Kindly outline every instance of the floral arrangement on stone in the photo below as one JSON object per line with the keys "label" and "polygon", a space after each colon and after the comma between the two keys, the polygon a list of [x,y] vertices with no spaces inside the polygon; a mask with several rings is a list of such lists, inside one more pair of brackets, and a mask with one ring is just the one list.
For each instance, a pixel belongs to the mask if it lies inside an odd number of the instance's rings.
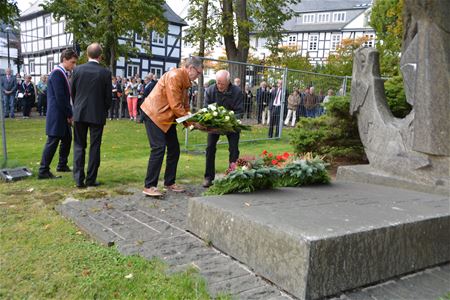
{"label": "floral arrangement on stone", "polygon": [[208,132],[215,133],[222,133],[237,132],[241,130],[251,130],[250,126],[242,124],[241,120],[237,119],[233,111],[225,109],[223,106],[218,106],[214,103],[209,105],[196,113],[185,119],[185,121],[194,123],[188,128],[191,130],[197,129]]}
{"label": "floral arrangement on stone", "polygon": [[204,195],[221,195],[231,193],[246,193],[261,189],[269,189],[277,187],[295,187],[312,184],[324,184],[329,183],[330,178],[326,169],[327,164],[319,157],[315,157],[310,153],[299,156],[292,155],[287,152],[281,155],[275,155],[264,150],[258,158],[239,158],[236,163],[232,163],[225,173],[225,177],[214,180],[214,185],[209,188]]}

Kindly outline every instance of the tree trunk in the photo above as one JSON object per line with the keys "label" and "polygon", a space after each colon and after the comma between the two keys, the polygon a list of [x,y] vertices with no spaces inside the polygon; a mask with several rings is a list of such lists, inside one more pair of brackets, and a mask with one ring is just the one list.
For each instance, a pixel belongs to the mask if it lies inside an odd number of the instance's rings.
{"label": "tree trunk", "polygon": [[[205,53],[205,39],[207,23],[208,14],[208,10],[209,0],[204,0],[203,4],[202,17],[201,35],[199,49],[199,55],[200,57],[204,57]],[[197,110],[198,110],[203,107],[204,97],[204,77],[202,73],[199,77],[198,82],[197,108]]]}

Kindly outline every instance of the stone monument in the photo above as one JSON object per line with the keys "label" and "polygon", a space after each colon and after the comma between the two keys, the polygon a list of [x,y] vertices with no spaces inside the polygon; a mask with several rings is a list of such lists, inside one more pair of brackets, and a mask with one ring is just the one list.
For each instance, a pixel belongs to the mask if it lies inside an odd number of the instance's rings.
{"label": "stone monument", "polygon": [[450,100],[449,96],[450,80],[450,19],[444,15],[450,10],[447,1],[416,0],[405,0],[405,30],[401,64],[407,101],[414,107],[409,115],[403,119],[395,118],[390,111],[385,97],[383,81],[380,76],[378,52],[372,48],[363,48],[356,51],[353,68],[350,113],[357,115],[359,133],[367,155],[370,165],[350,166],[338,168],[337,180],[366,182],[446,195],[450,195]]}

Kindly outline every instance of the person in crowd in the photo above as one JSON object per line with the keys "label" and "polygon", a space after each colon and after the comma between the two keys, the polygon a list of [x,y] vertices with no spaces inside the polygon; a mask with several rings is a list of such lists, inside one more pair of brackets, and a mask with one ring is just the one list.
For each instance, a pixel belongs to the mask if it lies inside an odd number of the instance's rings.
{"label": "person in crowd", "polygon": [[282,88],[283,81],[278,79],[277,83],[277,87],[273,88],[271,94],[271,99],[269,105],[269,110],[271,114],[270,118],[269,127],[268,137],[271,138],[273,137],[273,130],[275,126],[275,136],[278,137],[279,135],[279,126],[281,110],[281,104],[283,100],[282,98],[283,96],[283,86]]}
{"label": "person in crowd", "polygon": [[31,81],[32,77],[29,75],[25,75],[25,81],[23,81],[20,87],[18,97],[22,96],[23,114],[23,118],[27,119],[30,118],[31,110],[35,102],[35,88],[32,82]]}
{"label": "person in crowd", "polygon": [[[17,84],[15,96],[16,100],[15,103],[16,107],[16,111],[23,111],[23,104],[22,97],[23,99],[23,94],[19,93],[19,91],[21,88],[21,87],[23,80],[20,74],[21,73],[16,73],[16,80]],[[19,99],[19,94],[21,94],[20,97]]]}
{"label": "person in crowd", "polygon": [[329,102],[330,101],[330,97],[334,96],[334,92],[333,89],[328,89],[327,94],[328,95],[324,97],[323,104],[322,103],[323,107],[324,113],[326,113],[326,108],[325,104]]}
{"label": "person in crowd", "polygon": [[15,96],[17,88],[17,82],[15,77],[11,75],[11,69],[7,67],[6,71],[6,75],[2,78],[1,83],[3,105],[3,109],[4,117],[7,118],[9,117],[14,118],[15,116],[14,111],[15,113]]}
{"label": "person in crowd", "polygon": [[72,49],[67,49],[61,52],[60,63],[51,73],[47,85],[47,105],[48,107],[46,119],[46,130],[47,140],[43,151],[38,174],[38,179],[54,179],[59,177],[52,174],[50,170],[50,165],[59,143],[59,159],[57,167],[57,172],[69,172],[71,171],[68,165],[68,158],[70,151],[72,139],[72,127],[73,116],[71,102],[71,92],[67,72],[72,71],[76,64],[78,57],[77,53]]}
{"label": "person in crowd", "polygon": [[119,120],[119,109],[122,93],[122,89],[120,85],[117,80],[117,77],[113,76],[112,79],[112,99],[111,106],[109,112],[109,119],[111,120],[115,119]]}
{"label": "person in crowd", "polygon": [[129,80],[126,87],[128,110],[131,122],[132,121],[136,121],[137,112],[138,92],[138,87],[139,83],[137,82],[136,78],[133,77],[130,81]]}
{"label": "person in crowd", "polygon": [[[153,89],[156,85],[157,82],[154,80],[154,76],[153,73],[150,73],[146,75],[144,79],[144,88],[143,95],[142,95],[144,100],[143,101],[147,98]],[[139,123],[143,123],[145,118],[145,114],[139,106],[139,108],[142,112],[140,115]]]}
{"label": "person in crowd", "polygon": [[310,93],[306,94],[305,103],[306,113],[306,117],[311,117],[311,118],[315,117],[316,107],[317,103],[317,97],[314,92],[314,88],[313,86],[309,88],[309,92]]}
{"label": "person in crowd", "polygon": [[127,90],[126,88],[128,84],[128,78],[124,77],[121,82],[121,88],[123,92],[120,100],[119,110],[120,114],[120,118],[127,118],[128,110],[127,102],[128,94],[131,90]]}
{"label": "person in crowd", "polygon": [[183,192],[186,190],[175,183],[178,162],[180,154],[180,149],[175,122],[176,118],[182,117],[189,114],[189,105],[188,90],[191,86],[191,81],[196,80],[203,71],[202,60],[197,57],[190,57],[186,59],[183,67],[174,69],[165,73],[156,84],[150,94],[144,101],[141,107],[145,114],[144,121],[151,151],[148,164],[143,193],[149,196],[157,197],[162,195],[157,186],[160,173],[165,153],[167,148],[166,165],[164,179],[164,184],[167,190],[175,192]]}
{"label": "person in crowd", "polygon": [[265,124],[266,116],[266,108],[268,104],[270,98],[270,94],[265,81],[262,81],[259,88],[257,89],[256,94],[257,115],[257,123],[260,124]]}
{"label": "person in crowd", "polygon": [[248,120],[249,118],[250,120],[251,116],[253,103],[253,94],[248,83],[245,85],[244,96],[244,114]]}
{"label": "person in crowd", "polygon": [[241,79],[239,77],[235,77],[237,78],[234,78],[234,85],[239,86],[237,87],[241,87]]}
{"label": "person in crowd", "polygon": [[291,126],[294,126],[296,121],[296,115],[300,101],[300,96],[298,88],[294,88],[293,92],[288,98],[288,109],[287,116],[284,123],[287,127],[288,123],[292,117]]}
{"label": "person in crowd", "polygon": [[[306,88],[303,88],[299,90],[300,101],[299,105],[297,109],[296,122],[302,117],[305,117],[306,115],[305,103],[306,95]],[[308,92],[309,94],[309,90],[308,88]]]}
{"label": "person in crowd", "polygon": [[38,94],[38,106],[37,108],[40,116],[46,116],[47,108],[47,84],[48,76],[46,75],[42,75],[40,79],[40,80],[36,86]]}
{"label": "person in crowd", "polygon": [[142,104],[145,98],[143,97],[145,86],[145,84],[143,80],[138,76],[136,79],[137,85],[137,92],[138,96],[137,107],[137,112],[135,120],[138,123],[143,123],[139,120],[143,119],[143,113],[140,107]]}
{"label": "person in crowd", "polygon": [[[100,184],[96,181],[100,162],[100,150],[104,125],[105,125],[107,114],[112,102],[112,76],[110,71],[99,64],[102,53],[102,47],[97,43],[92,43],[87,48],[88,62],[76,68],[73,73],[71,89],[72,93],[73,103],[74,135],[74,162],[73,173],[75,182],[77,187],[82,188],[89,186],[97,186]],[[87,144],[87,134],[89,129],[90,135],[90,143],[88,167],[86,176],[84,171],[85,163],[85,155]]]}
{"label": "person in crowd", "polygon": [[[213,103],[217,103],[217,106],[222,106],[228,110],[234,111],[236,117],[242,117],[244,111],[243,98],[243,94],[239,86],[232,84],[230,80],[230,73],[225,70],[219,70],[216,74],[216,83],[210,86],[206,91],[205,106]],[[221,134],[213,133],[208,133],[206,153],[206,162],[203,187],[210,187],[215,179],[215,164],[216,146]],[[237,162],[236,161],[239,157],[239,145],[240,132],[234,132],[226,134],[229,146],[229,163]]]}
{"label": "person in crowd", "polygon": [[322,104],[325,97],[323,89],[320,89],[319,94],[317,97],[316,112],[316,116],[320,116],[324,113],[323,106]]}

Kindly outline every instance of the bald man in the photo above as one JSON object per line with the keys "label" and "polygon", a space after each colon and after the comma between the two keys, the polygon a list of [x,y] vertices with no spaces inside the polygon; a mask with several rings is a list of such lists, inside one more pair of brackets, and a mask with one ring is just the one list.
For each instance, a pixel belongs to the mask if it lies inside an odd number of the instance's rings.
{"label": "bald man", "polygon": [[[87,47],[88,62],[76,68],[72,77],[71,94],[73,101],[74,141],[74,160],[73,175],[77,187],[82,188],[89,186],[97,186],[100,184],[96,181],[99,165],[100,167],[100,149],[102,138],[103,128],[106,122],[107,114],[112,102],[112,76],[110,71],[99,64],[101,58],[102,50],[101,46],[97,43],[93,43]],[[85,155],[87,144],[87,134],[89,129],[90,135],[89,162],[86,176],[84,171],[85,165]]]}
{"label": "bald man", "polygon": [[[225,70],[221,70],[216,73],[216,83],[207,88],[205,95],[205,106],[213,103],[217,103],[217,106],[222,106],[229,110],[233,110],[237,118],[240,118],[244,112],[243,98],[243,94],[240,87],[232,84],[230,80],[230,73]],[[212,185],[212,183],[215,178],[215,162],[216,146],[221,134],[209,133],[207,138],[206,159],[206,163],[203,186],[208,187]],[[239,157],[239,152],[238,143],[239,145],[240,132],[233,132],[226,135],[228,140],[229,148],[229,162],[230,164],[236,161]]]}

